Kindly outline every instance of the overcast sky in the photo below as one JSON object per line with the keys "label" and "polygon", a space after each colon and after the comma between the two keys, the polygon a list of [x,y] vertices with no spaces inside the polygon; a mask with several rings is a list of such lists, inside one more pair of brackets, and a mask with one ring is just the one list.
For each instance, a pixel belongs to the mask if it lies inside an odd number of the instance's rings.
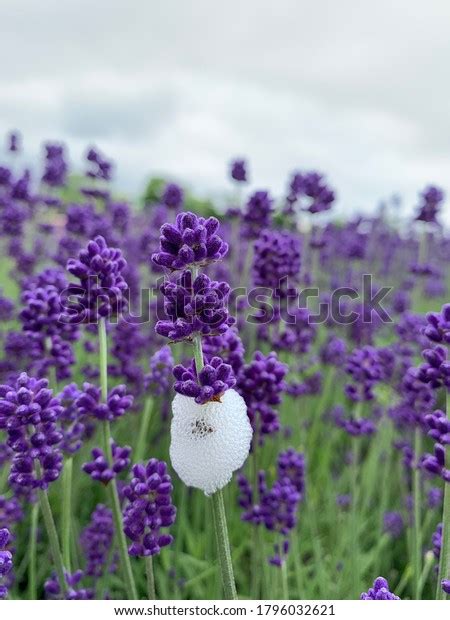
{"label": "overcast sky", "polygon": [[129,192],[138,192],[148,174],[169,174],[203,193],[225,191],[230,187],[226,177],[227,163],[235,155],[248,157],[253,187],[280,193],[293,169],[319,169],[337,190],[340,210],[372,209],[380,199],[399,191],[408,210],[415,206],[417,192],[427,183],[441,184],[450,195],[450,0],[314,0],[127,0],[1,0],[0,132],[16,127],[22,132],[29,157],[34,157],[43,139],[64,140],[75,164],[88,144],[96,144],[117,162],[117,183]]}

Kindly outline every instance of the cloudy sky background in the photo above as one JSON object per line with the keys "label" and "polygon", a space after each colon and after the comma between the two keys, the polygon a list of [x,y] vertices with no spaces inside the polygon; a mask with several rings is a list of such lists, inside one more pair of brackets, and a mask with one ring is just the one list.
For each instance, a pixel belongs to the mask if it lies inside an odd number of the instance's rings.
{"label": "cloudy sky background", "polygon": [[442,185],[450,195],[450,2],[446,0],[377,0],[315,0],[229,0],[220,3],[209,0],[96,0],[1,0],[0,133],[16,127],[22,132],[29,160],[35,157],[44,139],[66,141],[72,161],[78,166],[86,146],[94,143],[117,162],[117,185],[134,195],[141,191],[148,174],[170,175],[204,195],[228,192],[227,163],[234,155],[245,155],[250,161],[252,186],[279,194],[284,190],[289,173],[295,169],[317,169],[326,173],[330,183],[337,189],[339,211],[372,210],[380,200],[398,191],[404,198],[404,211],[413,211],[418,191],[428,182]]}

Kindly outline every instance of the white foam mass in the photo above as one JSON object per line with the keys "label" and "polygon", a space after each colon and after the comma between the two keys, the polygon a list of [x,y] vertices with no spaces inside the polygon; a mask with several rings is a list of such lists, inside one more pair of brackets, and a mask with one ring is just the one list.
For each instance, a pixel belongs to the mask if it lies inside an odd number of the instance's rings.
{"label": "white foam mass", "polygon": [[248,418],[246,404],[242,397],[234,389],[229,389],[221,396],[221,402],[209,402],[202,405],[195,403],[194,399],[177,393],[172,404],[172,412],[170,456],[173,467],[183,482],[188,486],[199,488],[209,495],[225,486],[230,480],[233,472],[242,466],[249,453],[252,435],[252,428]]}

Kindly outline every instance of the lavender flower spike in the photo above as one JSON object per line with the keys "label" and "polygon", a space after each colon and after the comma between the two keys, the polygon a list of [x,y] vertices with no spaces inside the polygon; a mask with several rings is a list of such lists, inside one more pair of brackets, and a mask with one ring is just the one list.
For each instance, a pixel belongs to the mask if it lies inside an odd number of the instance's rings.
{"label": "lavender flower spike", "polygon": [[367,593],[362,593],[360,598],[363,600],[400,600],[400,598],[391,592],[389,591],[389,587],[388,583],[386,579],[382,577],[378,577],[373,583],[373,587],[369,589]]}
{"label": "lavender flower spike", "polygon": [[174,225],[168,223],[161,226],[160,251],[152,255],[152,260],[156,265],[173,270],[178,270],[194,265],[202,265],[222,259],[228,251],[228,245],[217,233],[219,226],[219,221],[213,217],[205,218],[197,216],[189,211],[178,214]]}

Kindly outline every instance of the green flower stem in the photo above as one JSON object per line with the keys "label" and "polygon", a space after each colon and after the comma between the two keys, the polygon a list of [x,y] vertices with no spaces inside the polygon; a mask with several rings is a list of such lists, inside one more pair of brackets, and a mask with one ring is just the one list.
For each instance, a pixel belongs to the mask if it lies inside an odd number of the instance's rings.
{"label": "green flower stem", "polygon": [[38,492],[41,510],[48,536],[53,562],[61,592],[64,593],[67,591],[67,587],[62,556],[56,528],[46,490],[40,489]]}
{"label": "green flower stem", "polygon": [[71,546],[71,528],[72,500],[72,485],[73,457],[68,457],[64,464],[62,481],[63,487],[62,512],[62,550],[64,565],[69,573],[71,572],[70,550]]}
{"label": "green flower stem", "polygon": [[[360,455],[360,445],[361,437],[352,437],[352,444],[351,483],[351,501],[350,524],[351,555],[350,562],[352,589],[352,596],[359,597],[360,579],[359,552],[359,532],[358,509],[358,474]],[[353,416],[357,419],[361,416],[362,402],[356,404]]]}
{"label": "green flower stem", "polygon": [[283,556],[282,559],[281,571],[282,593],[283,600],[289,600],[288,576],[287,565],[287,556]]}
{"label": "green flower stem", "polygon": [[[123,529],[122,515],[116,480],[114,477],[108,485],[113,514],[116,536],[119,548],[120,559],[126,587],[128,598],[132,600],[137,600],[137,592],[135,584],[125,536]],[[99,322],[99,358],[101,389],[102,400],[106,403],[108,392],[107,359],[107,340],[105,319],[101,318]],[[106,459],[111,466],[113,462],[113,459],[111,441],[112,440],[109,420],[105,420],[102,424],[103,438],[103,447]]]}
{"label": "green flower stem", "polygon": [[359,455],[359,444],[360,438],[355,437],[351,439],[353,445],[352,450],[351,477],[351,516],[350,520],[351,530],[350,534],[351,544],[351,560],[350,565],[352,573],[352,596],[357,596],[359,588],[359,535],[358,512],[358,477]]}
{"label": "green flower stem", "polygon": [[[441,581],[445,579],[450,579],[450,483],[444,483],[444,498],[442,522],[443,531],[442,532],[442,543],[440,557],[436,596],[436,600],[446,600],[447,596],[441,586]],[[450,468],[450,458],[449,449],[447,446],[446,453],[446,466]],[[446,402],[447,416],[450,417],[449,397],[447,393],[446,395]]]}
{"label": "green flower stem", "polygon": [[154,408],[154,401],[152,397],[147,397],[145,400],[143,413],[137,441],[137,445],[135,453],[135,462],[138,463],[144,459],[146,448],[148,444],[148,432]]}
{"label": "green flower stem", "polygon": [[153,556],[145,556],[146,577],[147,589],[148,600],[156,600],[155,581],[154,577],[153,560]]}
{"label": "green flower stem", "polygon": [[230,547],[226,519],[222,490],[220,489],[212,495],[213,516],[216,535],[217,546],[224,596],[226,600],[237,600],[237,595],[232,564]]}
{"label": "green flower stem", "polygon": [[414,505],[413,528],[413,540],[412,551],[413,557],[414,595],[416,601],[420,596],[420,579],[422,571],[422,550],[421,505],[422,498],[421,495],[421,478],[420,471],[418,464],[422,451],[422,435],[421,430],[418,426],[415,430],[414,443],[415,466],[413,478],[413,499]]}
{"label": "green flower stem", "polygon": [[37,570],[36,556],[37,552],[37,535],[39,511],[39,503],[34,503],[31,514],[31,520],[29,548],[30,557],[29,555],[28,578],[28,596],[29,600],[37,600],[36,574]]}

